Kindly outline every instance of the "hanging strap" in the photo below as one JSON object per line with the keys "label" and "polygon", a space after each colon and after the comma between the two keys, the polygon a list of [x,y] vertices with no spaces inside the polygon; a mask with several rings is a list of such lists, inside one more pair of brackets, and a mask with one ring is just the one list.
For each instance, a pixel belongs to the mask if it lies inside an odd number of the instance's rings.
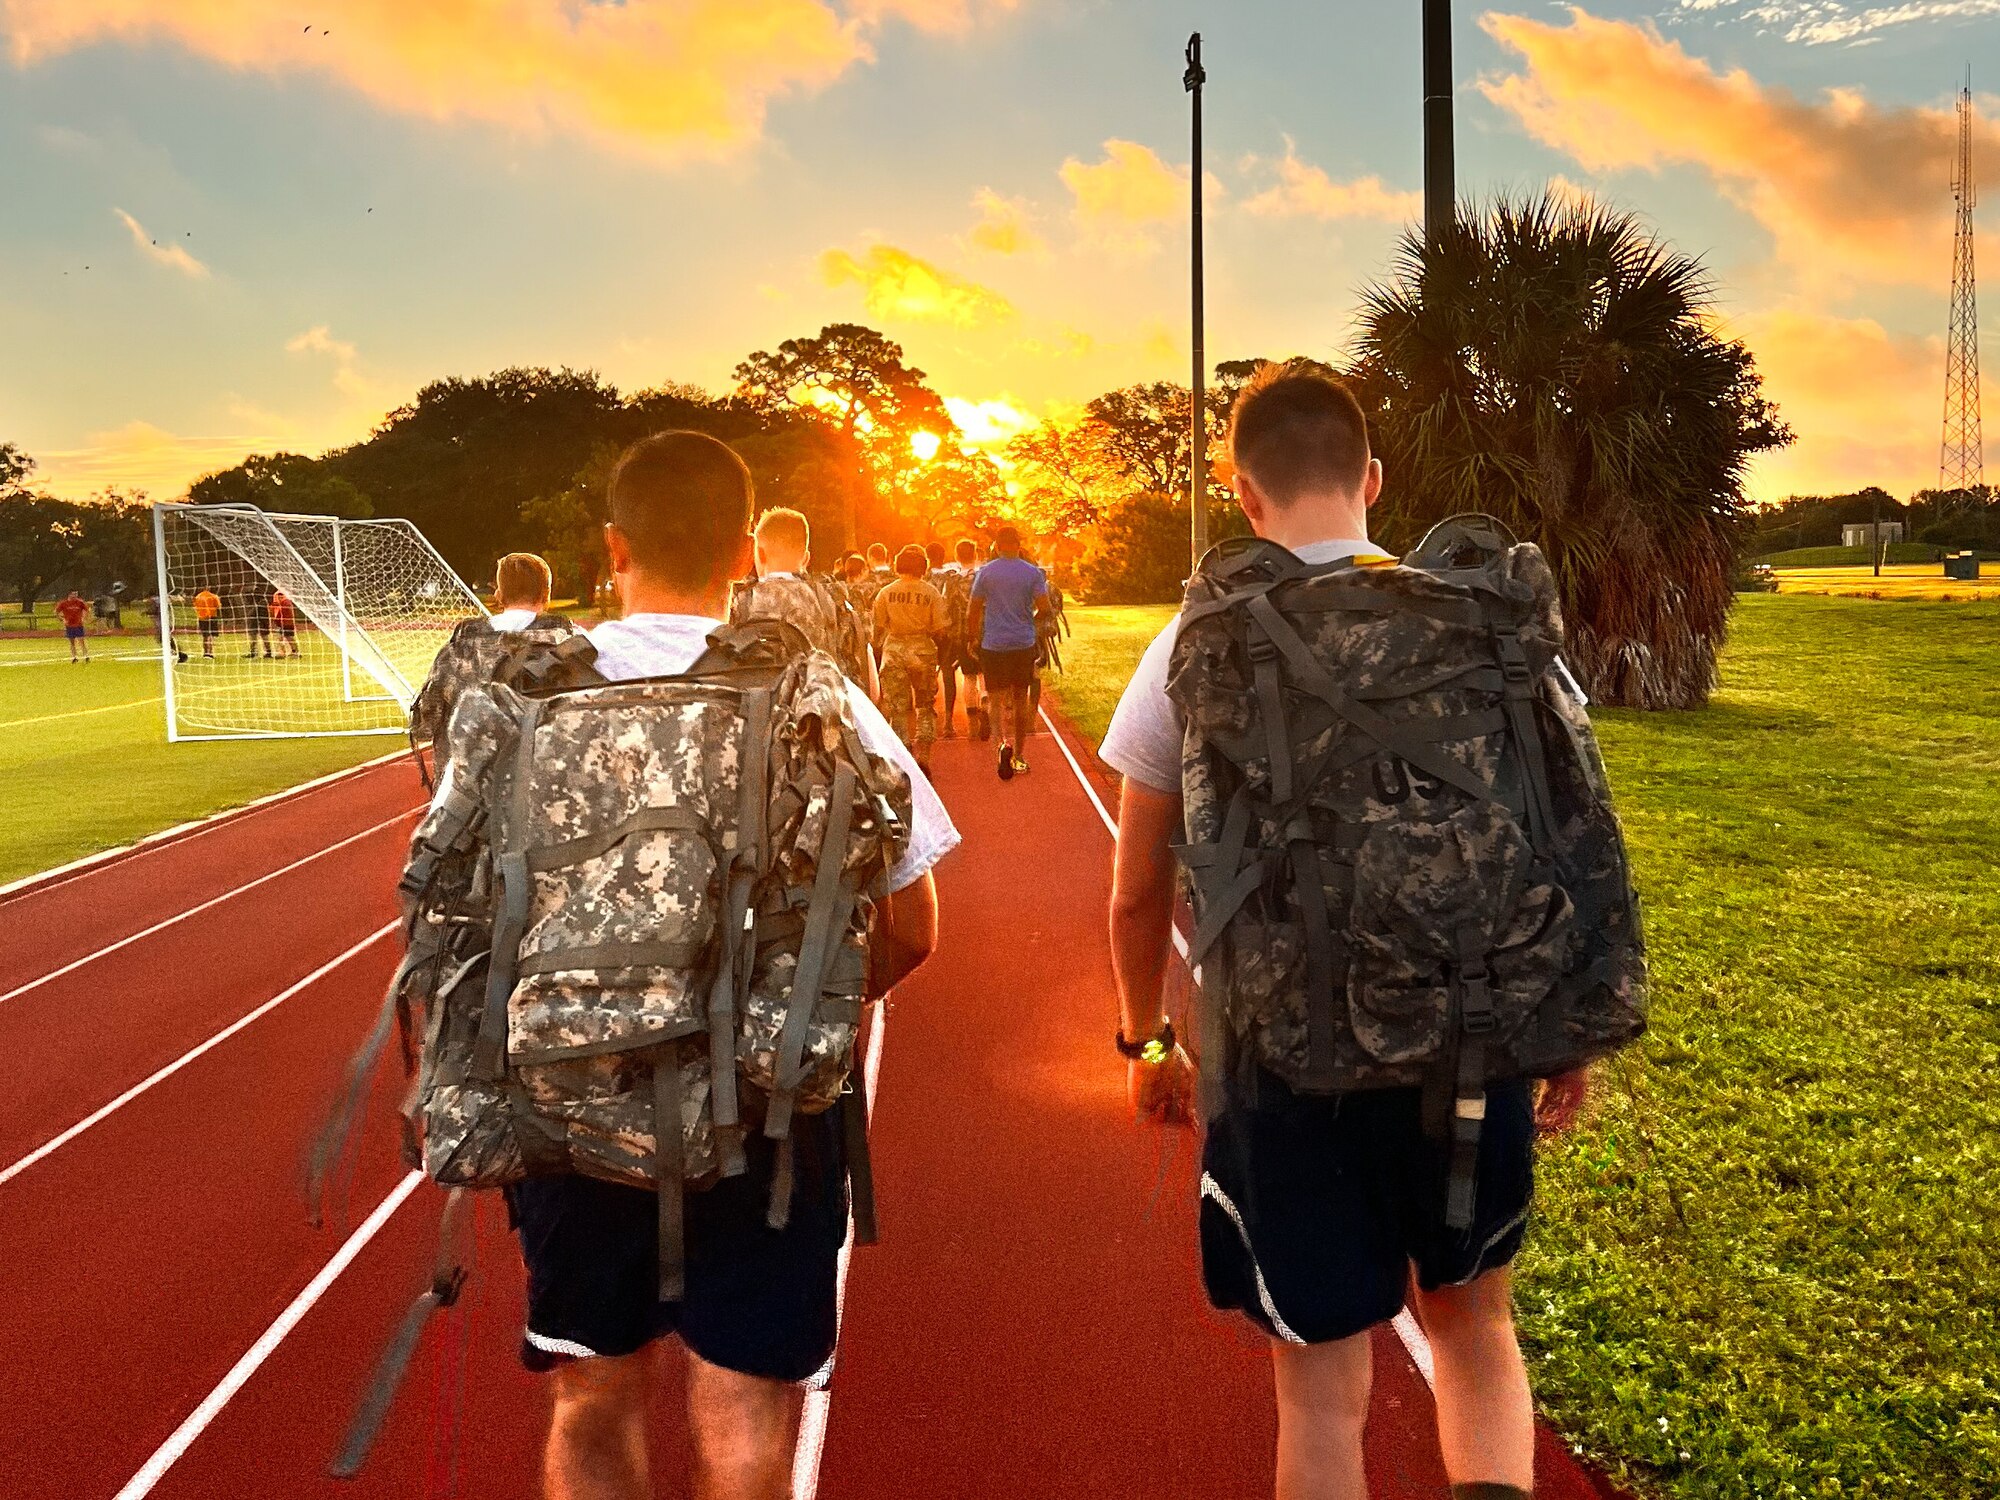
{"label": "hanging strap", "polygon": [[844,1147],[855,1241],[858,1245],[871,1246],[878,1242],[878,1224],[869,1135],[869,1110],[865,1069],[857,1067],[842,1098]]}
{"label": "hanging strap", "polygon": [[1546,753],[1534,715],[1534,680],[1517,625],[1495,623],[1492,637],[1504,680],[1502,700],[1510,731],[1523,762],[1527,821],[1531,844],[1537,854],[1547,857],[1553,847],[1554,813]]}
{"label": "hanging strap", "polygon": [[488,975],[486,1003],[472,1055],[471,1076],[477,1081],[498,1082],[504,1074],[507,1054],[508,1006],[517,978],[521,942],[526,929],[532,886],[525,839],[529,818],[528,801],[536,734],[544,708],[544,700],[528,699],[521,724],[509,798],[509,815],[505,848],[497,850],[498,909]]}
{"label": "hanging strap", "polygon": [[1476,1200],[1476,1173],[1487,1104],[1485,1072],[1487,1042],[1496,1025],[1484,934],[1475,926],[1460,931],[1458,960],[1453,977],[1458,1017],[1455,1078],[1449,1136],[1451,1150],[1445,1221],[1446,1227],[1461,1234],[1472,1227]]}
{"label": "hanging strap", "polygon": [[833,945],[844,937],[857,894],[843,869],[857,783],[855,768],[843,763],[836,767],[827,822],[817,859],[815,880],[776,1061],[775,1087],[766,1114],[765,1135],[781,1141],[789,1132],[805,1046]]}
{"label": "hanging strap", "polygon": [[438,1251],[430,1286],[414,1301],[385,1346],[360,1405],[328,1470],[332,1478],[351,1479],[360,1475],[431,1315],[457,1303],[467,1277],[456,1244],[471,1201],[464,1189],[449,1190],[440,1223]]}
{"label": "hanging strap", "polygon": [[1335,1070],[1338,1032],[1334,936],[1325,894],[1322,852],[1314,835],[1308,810],[1296,810],[1285,830],[1306,951],[1308,1072],[1320,1087],[1330,1087]]}
{"label": "hanging strap", "polygon": [[744,694],[742,752],[736,834],[737,844],[729,870],[723,919],[722,950],[708,997],[708,1030],[711,1064],[711,1108],[723,1175],[740,1176],[748,1169],[742,1139],[737,1071],[737,1032],[740,1000],[749,989],[756,953],[752,894],[766,867],[768,792],[772,699],[769,689],[757,689]]}
{"label": "hanging strap", "polygon": [[656,1177],[659,1290],[660,1301],[677,1303],[685,1299],[685,1160],[683,1130],[683,1091],[679,1042],[672,1042],[659,1049],[653,1062],[653,1120],[656,1142]]}
{"label": "hanging strap", "polygon": [[424,955],[416,951],[407,952],[391,979],[372,1028],[350,1060],[341,1091],[309,1154],[307,1176],[307,1220],[314,1229],[324,1226],[325,1188],[336,1164],[342,1159],[371,1085],[380,1056],[405,1008],[402,996],[403,985]]}

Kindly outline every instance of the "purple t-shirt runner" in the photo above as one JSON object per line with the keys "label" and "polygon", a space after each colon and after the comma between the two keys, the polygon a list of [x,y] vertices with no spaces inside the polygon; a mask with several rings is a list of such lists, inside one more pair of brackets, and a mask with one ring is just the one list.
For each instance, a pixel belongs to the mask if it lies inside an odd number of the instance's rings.
{"label": "purple t-shirt runner", "polygon": [[997,557],[983,566],[975,577],[971,595],[984,603],[981,649],[992,651],[1017,651],[1036,647],[1035,602],[1049,593],[1045,575],[1039,567],[1018,557]]}

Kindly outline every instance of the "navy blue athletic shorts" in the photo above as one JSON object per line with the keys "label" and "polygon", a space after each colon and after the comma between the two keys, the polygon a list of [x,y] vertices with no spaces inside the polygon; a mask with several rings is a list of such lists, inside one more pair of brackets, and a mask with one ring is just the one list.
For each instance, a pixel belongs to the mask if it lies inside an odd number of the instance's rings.
{"label": "navy blue athletic shorts", "polygon": [[1392,1318],[1402,1309],[1412,1266],[1424,1290],[1463,1284],[1512,1260],[1524,1237],[1533,1191],[1533,1084],[1497,1084],[1489,1092],[1477,1174],[1474,1221],[1470,1231],[1451,1231],[1444,1224],[1450,1145],[1425,1136],[1419,1090],[1393,1089],[1328,1096],[1296,1095],[1274,1077],[1262,1076],[1254,1105],[1231,1106],[1211,1124],[1204,1148],[1199,1229],[1209,1299],[1218,1309],[1242,1311],[1274,1338],[1307,1345],[1342,1340]]}
{"label": "navy blue athletic shorts", "polygon": [[660,1302],[656,1195],[648,1190],[577,1176],[531,1179],[507,1190],[528,1274],[528,1319],[521,1357],[530,1370],[548,1370],[566,1358],[629,1355],[667,1334],[677,1334],[693,1353],[722,1368],[768,1379],[805,1382],[822,1369],[833,1354],[837,1331],[837,1259],[846,1234],[848,1205],[838,1110],[794,1120],[796,1185],[787,1229],[775,1232],[766,1224],[775,1147],[754,1131],[748,1143],[750,1171],[686,1195],[686,1298],[677,1304]]}

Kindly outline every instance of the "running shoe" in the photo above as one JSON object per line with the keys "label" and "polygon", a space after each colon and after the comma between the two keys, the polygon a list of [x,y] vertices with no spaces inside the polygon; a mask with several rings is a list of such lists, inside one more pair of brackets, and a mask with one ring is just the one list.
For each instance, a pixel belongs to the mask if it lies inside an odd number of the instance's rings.
{"label": "running shoe", "polygon": [[990,711],[984,709],[976,710],[977,720],[977,734],[980,741],[984,742],[990,740],[992,733],[992,723]]}
{"label": "running shoe", "polygon": [[1015,774],[1016,761],[1010,746],[1003,744],[998,747],[997,764],[997,773],[1000,780],[1009,782]]}
{"label": "running shoe", "polygon": [[1023,775],[1028,773],[1030,768],[1025,759],[1015,754],[1012,758],[1012,767],[1014,775]]}

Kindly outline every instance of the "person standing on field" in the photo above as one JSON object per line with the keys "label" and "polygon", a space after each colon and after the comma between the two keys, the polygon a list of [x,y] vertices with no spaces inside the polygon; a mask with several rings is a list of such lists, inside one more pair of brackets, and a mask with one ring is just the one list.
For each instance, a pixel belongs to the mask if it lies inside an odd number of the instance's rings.
{"label": "person standing on field", "polygon": [[279,638],[281,656],[297,659],[301,655],[296,633],[296,608],[287,594],[280,590],[273,592],[268,608],[269,619]]}
{"label": "person standing on field", "polygon": [[881,703],[891,724],[914,751],[918,763],[928,775],[936,729],[935,701],[938,689],[939,639],[949,623],[943,594],[925,577],[927,558],[922,548],[910,545],[897,556],[897,579],[882,589],[874,603],[875,638],[881,643]]}
{"label": "person standing on field", "polygon": [[91,607],[73,590],[55,605],[55,612],[62,621],[71,664],[90,661],[85,622]]}
{"label": "person standing on field", "polygon": [[966,636],[976,645],[998,738],[997,773],[1003,782],[1029,770],[1021,750],[1031,730],[1028,705],[1035,672],[1038,621],[1050,611],[1048,587],[1043,570],[1022,558],[1019,530],[1007,525],[994,536],[997,556],[980,569],[971,587]]}
{"label": "person standing on field", "polygon": [[[1433,1129],[1421,1087],[1296,1092],[1274,1069],[1263,1031],[1246,1040],[1226,989],[1217,989],[1202,1064],[1210,1073],[1200,1209],[1200,1245],[1209,1300],[1246,1316],[1271,1340],[1279,1422],[1276,1492],[1280,1500],[1366,1500],[1362,1442],[1371,1384],[1370,1330],[1401,1312],[1410,1288],[1435,1353],[1438,1431],[1454,1500],[1531,1500],[1535,1427],[1528,1378],[1512,1320],[1509,1266],[1523,1240],[1531,1203],[1535,1133],[1567,1129],[1586,1096],[1583,1068],[1549,1079],[1538,1101],[1528,1080],[1488,1082],[1475,1100],[1442,1094]],[[1220,676],[1167,688],[1183,623],[1176,620],[1149,647],[1120,703],[1099,754],[1123,776],[1110,925],[1130,1097],[1140,1118],[1186,1118],[1193,1094],[1193,1068],[1161,1006],[1178,876],[1173,846],[1187,840],[1197,797],[1206,816],[1221,796],[1249,797],[1204,780],[1215,761],[1192,752],[1179,694],[1222,692]],[[1240,395],[1230,423],[1237,498],[1253,530],[1307,570],[1398,568],[1369,541],[1366,516],[1383,488],[1361,407],[1343,384],[1307,369],[1265,366]],[[1248,868],[1266,872],[1251,900],[1283,907],[1287,947],[1295,931],[1340,967],[1339,1005],[1348,1013],[1366,947],[1310,910],[1330,900],[1317,877],[1290,907],[1291,864],[1310,855],[1351,884],[1378,847],[1322,842],[1317,814],[1300,814],[1279,845],[1283,867],[1267,856],[1252,812]],[[1269,677],[1253,644],[1248,656],[1278,717],[1297,716],[1292,733],[1309,736],[1342,720],[1311,684],[1335,667]],[[1467,949],[1469,927],[1452,918],[1459,935],[1454,984],[1490,1007],[1482,949]],[[1373,814],[1392,821],[1432,777],[1387,754],[1376,766],[1404,769]],[[1393,877],[1442,887],[1454,867],[1444,855],[1414,855]],[[1241,607],[1285,641],[1291,620],[1245,582]],[[1219,986],[1257,956],[1207,948]],[[1436,752],[1394,740],[1420,763],[1442,764]],[[1275,750],[1299,777],[1295,740]],[[1263,712],[1256,692],[1236,690],[1246,712]],[[1189,677],[1225,670],[1189,656]],[[1266,959],[1307,973],[1297,953]],[[1302,799],[1317,783],[1270,796]],[[1312,1037],[1312,1066],[1326,1059]]]}
{"label": "person standing on field", "polygon": [[875,697],[876,668],[866,643],[870,628],[855,611],[840,580],[807,572],[811,559],[811,529],[807,516],[790,508],[773,508],[762,513],[753,532],[755,578],[738,582],[732,590],[728,618],[733,625],[762,620],[783,622],[800,631],[811,645],[833,657],[848,677]]}
{"label": "person standing on field", "polygon": [[212,661],[214,657],[214,647],[221,625],[222,602],[219,596],[208,587],[203,587],[193,598],[192,605],[196,620],[204,658]]}
{"label": "person standing on field", "polygon": [[244,659],[255,659],[261,641],[265,659],[272,659],[270,636],[270,604],[276,595],[272,592],[260,591],[265,596],[261,599],[253,593],[246,612],[246,632],[249,644]]}

